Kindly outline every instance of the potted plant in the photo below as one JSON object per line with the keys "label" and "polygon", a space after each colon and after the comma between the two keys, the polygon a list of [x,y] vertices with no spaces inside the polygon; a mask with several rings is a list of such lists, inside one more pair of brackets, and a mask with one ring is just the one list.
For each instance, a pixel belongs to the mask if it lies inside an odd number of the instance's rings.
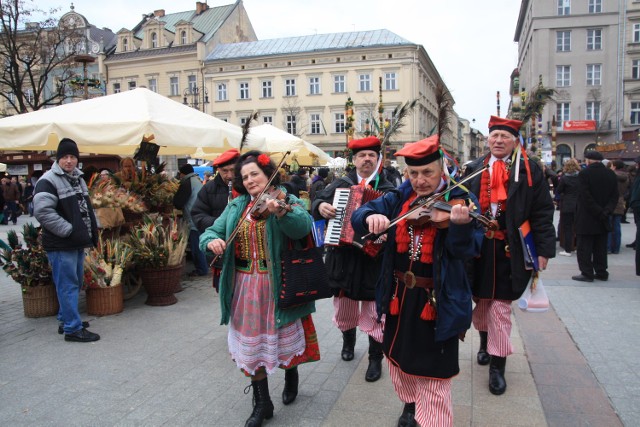
{"label": "potted plant", "polygon": [[179,187],[179,180],[169,177],[164,170],[166,165],[164,162],[153,169],[150,166],[145,170],[140,171],[137,179],[132,182],[130,187],[130,191],[141,196],[150,209],[156,212],[172,213],[173,209],[173,198]]}
{"label": "potted plant", "polygon": [[0,244],[3,248],[0,252],[0,262],[4,271],[15,281],[21,285],[25,317],[41,317],[54,315],[58,313],[59,305],[52,277],[52,273],[45,250],[42,246],[40,230],[31,223],[27,223],[23,227],[22,236],[27,247],[23,247],[15,231],[11,229],[7,235],[8,244],[0,240]]}
{"label": "potted plant", "polygon": [[87,314],[98,315],[106,315],[120,313],[123,309],[123,288],[122,281],[124,269],[132,259],[133,251],[129,245],[117,239],[105,239],[100,233],[98,247],[91,249],[87,254],[84,261],[84,283],[86,287]]}
{"label": "potted plant", "polygon": [[96,174],[92,178],[88,184],[90,197],[97,216],[100,221],[102,228],[110,228],[122,225],[125,221],[134,222],[139,221],[143,213],[148,210],[141,196],[122,187],[117,186],[114,180],[111,178],[106,179]]}
{"label": "potted plant", "polygon": [[184,268],[184,258],[189,234],[188,225],[181,220],[172,217],[168,220],[168,224],[164,225],[161,216],[152,217],[145,214],[142,224],[134,228],[130,237],[130,243],[133,249],[133,257],[136,265],[139,270],[143,285],[147,291],[149,297],[145,303],[149,305],[170,305],[177,302],[174,292],[179,288],[181,275]]}

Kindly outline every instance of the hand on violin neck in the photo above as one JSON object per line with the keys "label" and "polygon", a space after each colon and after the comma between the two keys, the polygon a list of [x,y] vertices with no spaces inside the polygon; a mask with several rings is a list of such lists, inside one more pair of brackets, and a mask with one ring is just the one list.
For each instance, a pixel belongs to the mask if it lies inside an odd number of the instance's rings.
{"label": "hand on violin neck", "polygon": [[384,233],[388,229],[390,224],[390,220],[386,216],[379,214],[372,214],[366,218],[366,222],[368,227],[369,232],[378,235]]}
{"label": "hand on violin neck", "polygon": [[454,224],[458,224],[460,225],[469,223],[473,219],[469,215],[469,208],[461,203],[456,205],[452,206],[450,216],[450,222]]}
{"label": "hand on violin neck", "polygon": [[266,203],[267,210],[271,213],[274,214],[279,217],[283,216],[287,213],[287,209],[279,202],[279,200],[271,198]]}

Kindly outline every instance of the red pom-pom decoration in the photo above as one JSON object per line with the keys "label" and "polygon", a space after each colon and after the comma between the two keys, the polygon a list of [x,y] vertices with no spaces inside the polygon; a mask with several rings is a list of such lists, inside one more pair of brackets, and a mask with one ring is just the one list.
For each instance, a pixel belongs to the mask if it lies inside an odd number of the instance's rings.
{"label": "red pom-pom decoration", "polygon": [[268,155],[266,154],[260,154],[257,159],[258,163],[262,166],[266,166],[270,163],[270,159]]}

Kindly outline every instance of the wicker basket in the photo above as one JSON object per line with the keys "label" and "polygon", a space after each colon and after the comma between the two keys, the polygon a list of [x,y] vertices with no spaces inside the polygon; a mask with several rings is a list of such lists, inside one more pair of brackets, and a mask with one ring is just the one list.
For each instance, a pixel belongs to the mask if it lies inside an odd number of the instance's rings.
{"label": "wicker basket", "polygon": [[178,301],[174,294],[175,290],[181,279],[182,274],[184,267],[184,263],[176,266],[152,269],[144,269],[140,270],[140,276],[144,287],[147,292],[148,296],[145,304],[155,306],[163,306],[175,304]]}
{"label": "wicker basket", "polygon": [[101,316],[121,313],[123,310],[123,286],[114,286],[116,287],[92,288],[87,288],[86,293],[86,308],[88,314],[93,315]]}
{"label": "wicker basket", "polygon": [[25,317],[34,318],[56,315],[59,310],[59,306],[55,286],[52,284],[43,286],[24,287],[22,293],[24,313]]}

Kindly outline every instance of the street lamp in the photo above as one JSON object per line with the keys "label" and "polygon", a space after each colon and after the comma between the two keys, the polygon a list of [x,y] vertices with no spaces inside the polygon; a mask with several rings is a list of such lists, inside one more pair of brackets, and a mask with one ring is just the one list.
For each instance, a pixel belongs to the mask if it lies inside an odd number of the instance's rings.
{"label": "street lamp", "polygon": [[[194,85],[186,88],[183,93],[183,104],[199,110],[201,104],[204,112],[205,105],[209,103],[208,93],[206,88],[204,86],[201,91],[201,89]],[[202,96],[202,99],[199,98]]]}

